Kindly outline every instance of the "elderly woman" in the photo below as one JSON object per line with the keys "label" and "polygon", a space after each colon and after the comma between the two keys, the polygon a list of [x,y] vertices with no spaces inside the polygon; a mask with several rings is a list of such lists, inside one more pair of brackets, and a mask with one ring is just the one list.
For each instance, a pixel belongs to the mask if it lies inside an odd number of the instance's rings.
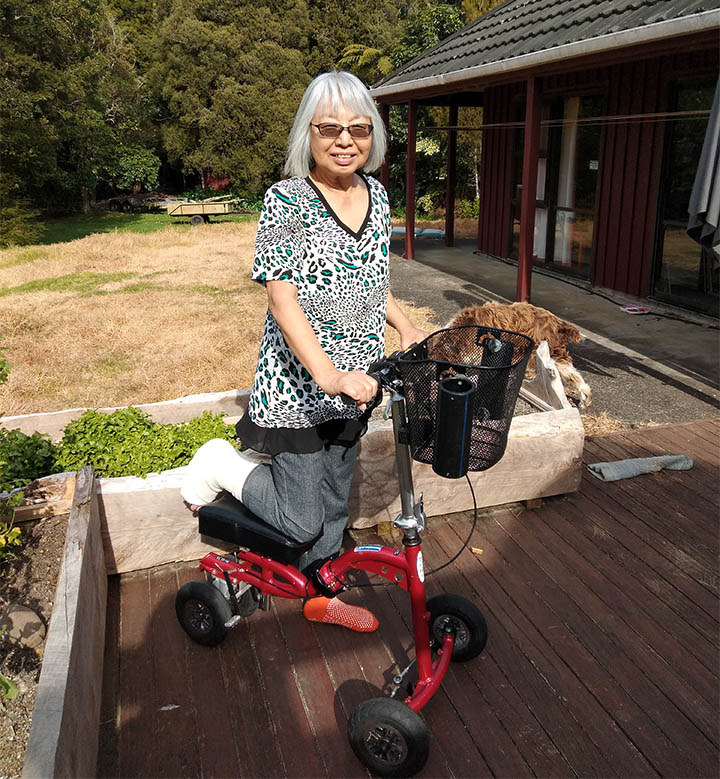
{"label": "elderly woman", "polygon": [[[386,131],[367,88],[351,73],[331,71],[315,78],[304,93],[290,134],[285,172],[290,177],[267,190],[257,233],[252,279],[266,286],[269,306],[248,410],[237,426],[237,434],[247,449],[272,457],[265,466],[253,452],[237,453],[229,443],[216,440],[202,446],[191,462],[182,495],[193,509],[214,499],[221,489],[227,490],[260,518],[301,543],[323,534],[299,562],[304,571],[339,552],[348,517],[348,500],[359,438],[366,428],[365,407],[377,390],[376,382],[365,373],[370,364],[384,353],[385,322],[398,330],[403,348],[425,337],[400,310],[389,289],[390,214],[387,194],[380,183],[366,174],[380,167],[386,152]],[[304,614],[310,620],[343,625],[354,630],[375,631],[378,622],[368,610],[319,596],[305,601]],[[341,392],[355,400],[355,406],[342,402]]]}

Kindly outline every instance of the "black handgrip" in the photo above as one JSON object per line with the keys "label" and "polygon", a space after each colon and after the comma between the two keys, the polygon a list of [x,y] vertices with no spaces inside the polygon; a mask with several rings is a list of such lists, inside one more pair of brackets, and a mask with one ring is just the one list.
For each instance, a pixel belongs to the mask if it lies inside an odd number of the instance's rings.
{"label": "black handgrip", "polygon": [[356,405],[356,400],[346,393],[342,392],[344,393],[340,393],[340,397],[342,401],[345,405],[352,406]]}

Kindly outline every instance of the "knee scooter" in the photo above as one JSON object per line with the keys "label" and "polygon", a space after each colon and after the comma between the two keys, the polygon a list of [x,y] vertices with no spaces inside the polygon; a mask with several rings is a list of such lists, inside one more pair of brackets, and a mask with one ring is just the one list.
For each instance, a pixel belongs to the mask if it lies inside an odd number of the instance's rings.
{"label": "knee scooter", "polygon": [[483,470],[499,460],[505,449],[507,430],[533,342],[523,335],[473,326],[463,326],[440,331],[406,352],[393,355],[371,366],[369,373],[389,392],[402,511],[393,524],[403,532],[402,550],[374,544],[360,545],[302,572],[293,564],[317,539],[301,545],[267,524],[227,493],[198,510],[199,532],[242,547],[230,554],[209,553],[199,562],[207,580],[187,582],[176,594],[176,614],[188,636],[201,644],[216,645],[224,639],[228,630],[259,608],[268,609],[270,597],[305,598],[320,594],[332,597],[350,586],[347,573],[356,569],[381,576],[410,594],[415,651],[415,659],[394,681],[394,695],[415,664],[417,677],[411,693],[403,702],[393,697],[376,697],[358,704],[347,723],[350,743],[357,756],[371,771],[380,776],[411,776],[424,766],[429,752],[429,732],[419,712],[438,689],[451,661],[468,661],[481,653],[487,642],[487,627],[483,615],[475,605],[459,595],[443,594],[426,600],[421,540],[426,521],[422,498],[415,499],[410,458],[431,463],[436,473],[455,479],[470,470]]}

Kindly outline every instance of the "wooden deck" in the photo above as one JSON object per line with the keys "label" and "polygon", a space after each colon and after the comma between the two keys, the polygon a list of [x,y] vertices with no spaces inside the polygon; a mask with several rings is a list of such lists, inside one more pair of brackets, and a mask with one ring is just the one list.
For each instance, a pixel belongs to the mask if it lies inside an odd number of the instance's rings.
{"label": "wooden deck", "polygon": [[[441,689],[422,712],[432,732],[431,755],[421,777],[458,777],[717,777],[720,770],[718,750],[718,480],[720,419],[596,437],[585,445],[586,462],[685,452],[696,461],[690,472],[666,472],[605,484],[586,474],[580,493],[546,501],[538,510],[505,509],[481,515],[470,545],[483,553],[464,552],[452,566],[427,579],[429,593],[457,592],[473,599],[485,613],[489,628],[488,648],[477,660],[452,665]],[[259,612],[233,631],[219,648],[203,648],[188,640],[175,619],[173,600],[179,584],[198,575],[193,566],[174,565],[110,579],[99,777],[367,777],[347,743],[346,719],[357,702],[380,693],[398,665],[405,667],[411,645],[407,597],[400,589],[354,589],[347,598],[372,608],[382,625],[376,634],[360,634],[304,621],[298,603],[275,598],[270,612]],[[426,570],[443,563],[459,548],[470,527],[471,512],[432,521],[423,541]]]}

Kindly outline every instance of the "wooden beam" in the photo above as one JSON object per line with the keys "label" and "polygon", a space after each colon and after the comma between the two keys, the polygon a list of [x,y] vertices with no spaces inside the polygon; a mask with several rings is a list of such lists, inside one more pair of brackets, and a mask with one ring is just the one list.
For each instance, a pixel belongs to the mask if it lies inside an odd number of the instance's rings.
{"label": "wooden beam", "polygon": [[388,144],[385,158],[380,169],[380,183],[382,184],[386,191],[389,191],[389,137],[390,133],[389,126],[390,104],[384,104],[380,106],[380,113],[386,132],[386,136],[388,140]]}
{"label": "wooden beam", "polygon": [[78,473],[72,509],[69,517],[62,563],[57,585],[55,602],[49,628],[22,776],[26,779],[30,777],[74,777],[95,776],[97,756],[104,655],[107,584],[93,469],[88,465]]}
{"label": "wooden beam", "polygon": [[417,126],[417,106],[415,100],[409,100],[408,105],[408,128],[406,174],[406,182],[405,257],[409,259],[414,259],[415,202],[416,174],[416,148]]}
{"label": "wooden beam", "polygon": [[[454,244],[454,227],[455,221],[454,217],[455,203],[456,179],[457,137],[457,131],[451,128],[448,132],[446,175],[446,193],[445,202],[446,206],[445,223],[445,245],[451,248]],[[450,105],[448,113],[448,125],[452,127],[458,125],[458,105]]]}
{"label": "wooden beam", "polygon": [[539,78],[531,77],[527,82],[523,162],[521,206],[519,246],[519,257],[516,292],[516,301],[530,302],[534,238],[535,209],[537,189],[537,177],[540,134],[540,106],[541,96]]}

